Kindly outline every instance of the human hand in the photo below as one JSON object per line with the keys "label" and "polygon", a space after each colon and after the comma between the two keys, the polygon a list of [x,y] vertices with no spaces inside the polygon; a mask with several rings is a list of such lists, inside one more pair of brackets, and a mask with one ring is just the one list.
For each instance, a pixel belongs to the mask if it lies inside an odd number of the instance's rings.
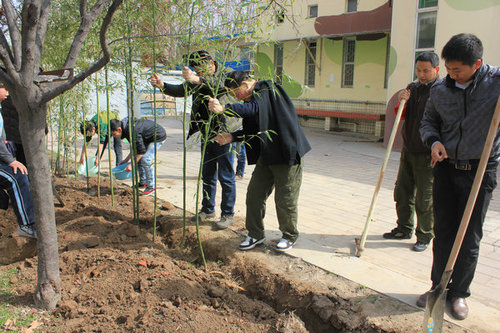
{"label": "human hand", "polygon": [[431,157],[431,167],[435,166],[437,162],[440,162],[448,158],[448,156],[446,150],[444,146],[441,142],[437,142],[432,146]]}
{"label": "human hand", "polygon": [[185,66],[182,71],[182,75],[185,80],[192,83],[199,84],[201,83],[199,76],[193,71],[189,68],[190,67]]}
{"label": "human hand", "polygon": [[222,113],[224,112],[224,108],[220,103],[218,99],[216,98],[209,97],[208,100],[209,100],[208,107],[210,111],[217,114]]}
{"label": "human hand", "polygon": [[398,100],[400,103],[402,99],[408,100],[410,98],[410,94],[411,94],[409,89],[404,89],[406,90],[401,91],[398,96]]}
{"label": "human hand", "polygon": [[217,134],[214,139],[219,145],[224,145],[232,142],[233,140],[233,135],[230,133],[220,133],[222,134]]}
{"label": "human hand", "polygon": [[153,73],[151,79],[150,77],[150,81],[151,85],[159,89],[163,89],[163,83],[162,81],[156,73]]}
{"label": "human hand", "polygon": [[133,169],[132,168],[131,164],[127,165],[127,166],[124,170],[128,172],[129,172]]}
{"label": "human hand", "polygon": [[28,174],[27,168],[21,163],[20,162],[15,160],[8,165],[13,168],[14,175],[15,174],[17,174],[17,170],[18,170],[23,174]]}

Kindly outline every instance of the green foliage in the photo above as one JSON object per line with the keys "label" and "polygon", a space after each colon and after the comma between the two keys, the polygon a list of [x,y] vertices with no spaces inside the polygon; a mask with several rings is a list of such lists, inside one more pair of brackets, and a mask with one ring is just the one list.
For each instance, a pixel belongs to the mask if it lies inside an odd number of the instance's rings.
{"label": "green foliage", "polygon": [[2,274],[0,274],[0,296],[9,296],[10,294],[10,283],[11,279],[17,275],[17,270],[18,269],[15,268],[8,270]]}

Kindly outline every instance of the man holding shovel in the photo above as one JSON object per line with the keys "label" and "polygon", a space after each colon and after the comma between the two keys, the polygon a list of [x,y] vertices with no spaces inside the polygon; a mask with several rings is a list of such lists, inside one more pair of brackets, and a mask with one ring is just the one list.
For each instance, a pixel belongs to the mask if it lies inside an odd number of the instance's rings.
{"label": "man holding shovel", "polygon": [[[452,37],[443,48],[442,53],[448,75],[432,87],[420,130],[422,139],[431,149],[431,164],[434,168],[434,179],[433,194],[435,218],[433,250],[433,263],[431,275],[433,289],[438,286],[450,255],[472,186],[497,100],[500,93],[500,68],[484,64],[482,60],[483,47],[481,41],[473,34],[459,34]],[[469,310],[465,298],[471,295],[469,288],[473,278],[478,259],[480,241],[483,234],[482,227],[492,193],[496,186],[496,175],[500,152],[500,136],[497,128],[495,138],[468,227],[448,285],[441,287],[448,288],[447,298],[451,306],[451,315],[460,321],[466,318]],[[418,298],[417,305],[422,307],[426,305],[429,291]]]}
{"label": "man holding shovel", "polygon": [[[398,219],[396,228],[382,236],[387,239],[411,239],[414,227],[414,217],[415,211],[417,216],[417,224],[415,231],[417,240],[412,249],[418,252],[425,251],[433,237],[433,226],[434,222],[432,202],[432,188],[433,180],[432,169],[430,165],[430,150],[421,140],[419,130],[426,103],[429,96],[431,86],[435,83],[438,76],[439,66],[439,56],[433,52],[423,52],[416,57],[416,69],[417,81],[411,83],[399,95],[399,102],[403,99],[407,100],[404,111],[405,122],[402,131],[403,145],[397,179],[394,191],[394,197]],[[398,102],[396,112],[399,106]]]}

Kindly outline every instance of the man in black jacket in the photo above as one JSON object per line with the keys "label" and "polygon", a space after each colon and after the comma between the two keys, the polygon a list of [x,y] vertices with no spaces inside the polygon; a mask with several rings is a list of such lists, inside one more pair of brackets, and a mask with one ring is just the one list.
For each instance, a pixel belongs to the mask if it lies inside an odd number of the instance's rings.
{"label": "man in black jacket", "polygon": [[416,69],[417,81],[411,83],[399,94],[399,102],[403,99],[407,100],[404,111],[404,123],[402,131],[403,143],[398,174],[394,191],[394,197],[398,219],[397,226],[390,232],[383,234],[385,239],[411,239],[414,228],[414,216],[416,211],[417,223],[415,230],[417,240],[412,249],[418,252],[424,251],[434,236],[433,231],[434,219],[433,215],[432,194],[433,179],[430,154],[430,150],[421,140],[419,130],[421,121],[429,95],[431,86],[435,83],[438,77],[439,66],[439,56],[433,52],[423,52],[416,57]]}
{"label": "man in black jacket", "polygon": [[[130,139],[129,117],[120,120],[114,119],[110,119],[110,125],[111,135],[116,139],[127,139],[131,144],[135,144],[136,148],[136,160],[138,167],[140,180],[138,185],[145,188],[141,195],[145,196],[153,194],[155,190],[155,178],[154,165],[155,151],[158,151],[165,140],[167,136],[164,128],[157,123],[155,131],[155,122],[147,119],[136,119],[132,133],[133,139]],[[120,164],[126,163],[131,159],[130,153]],[[125,170],[131,172],[131,165],[128,165]]]}
{"label": "man in black jacket", "polygon": [[[500,67],[485,64],[482,59],[483,51],[483,44],[475,35],[463,33],[452,37],[443,48],[442,53],[448,75],[434,84],[431,90],[422,121],[420,131],[423,142],[431,149],[431,164],[434,168],[434,178],[433,195],[435,219],[433,249],[433,262],[431,274],[432,289],[438,286],[450,255],[472,186],[500,92]],[[451,304],[451,313],[454,318],[461,320],[466,318],[469,310],[465,299],[470,296],[470,285],[473,279],[478,260],[484,221],[493,192],[497,185],[497,169],[500,158],[500,128],[496,135],[472,214],[454,267],[449,285],[441,287],[448,288],[447,297]],[[423,293],[417,301],[417,306],[426,306],[427,293]]]}
{"label": "man in black jacket", "polygon": [[248,250],[265,241],[263,218],[265,214],[266,200],[275,188],[275,201],[279,226],[282,236],[281,240],[276,244],[276,250],[281,251],[289,250],[295,243],[299,234],[297,227],[298,212],[297,205],[302,178],[303,163],[302,158],[311,148],[299,124],[295,108],[291,100],[282,87],[270,81],[257,81],[249,76],[249,72],[239,71],[234,71],[227,76],[226,85],[230,90],[230,94],[245,103],[221,105],[217,99],[210,99],[209,108],[213,113],[221,113],[225,111],[231,115],[243,117],[243,129],[232,133],[223,133],[216,136],[215,140],[223,146],[233,141],[247,141],[247,163],[256,165],[248,186],[246,200],[246,227],[248,231],[248,236],[239,246],[240,250]]}
{"label": "man in black jacket", "polygon": [[[211,117],[207,107],[208,97],[221,97],[227,93],[224,84],[224,75],[217,62],[215,62],[207,51],[200,50],[192,53],[189,57],[189,65],[194,68],[195,72],[187,67],[183,67],[183,76],[186,81],[182,84],[178,85],[163,83],[159,76],[154,73],[151,79],[151,84],[161,90],[165,94],[175,97],[182,97],[192,95],[192,105],[190,126],[188,137],[199,131],[210,139],[221,131],[227,131],[225,115],[216,115]],[[235,176],[233,166],[234,154],[229,145],[221,146],[209,140],[206,145],[202,170],[203,192],[202,207],[198,216],[201,221],[215,216],[215,201],[218,179],[222,187],[221,218],[214,226],[221,230],[226,228],[234,221],[234,206],[236,198]]]}

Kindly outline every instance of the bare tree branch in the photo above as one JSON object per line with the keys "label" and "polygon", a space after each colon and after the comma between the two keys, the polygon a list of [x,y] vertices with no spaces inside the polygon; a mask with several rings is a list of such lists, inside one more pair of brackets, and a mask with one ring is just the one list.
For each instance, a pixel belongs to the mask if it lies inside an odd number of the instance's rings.
{"label": "bare tree branch", "polygon": [[39,63],[41,57],[38,48],[32,47],[35,45],[37,37],[36,35],[38,28],[40,12],[40,4],[38,4],[36,0],[27,0],[23,3],[22,18],[22,60],[20,72],[22,77],[25,82],[32,82],[34,77],[37,62]]}
{"label": "bare tree branch", "polygon": [[10,0],[3,0],[2,2],[9,29],[9,32],[12,45],[13,53],[13,63],[17,70],[21,69],[20,68],[21,60],[21,35],[17,25],[16,13],[12,4]]}
{"label": "bare tree branch", "polygon": [[85,11],[85,15],[81,17],[81,23],[79,28],[68,53],[68,55],[63,66],[65,68],[73,68],[75,65],[79,54],[86,38],[95,21],[97,20],[103,10],[110,2],[110,0],[98,0],[89,12]]}
{"label": "bare tree branch", "polygon": [[[103,55],[100,59],[72,79],[54,87],[51,89],[44,92],[42,98],[42,102],[47,102],[64,92],[72,88],[77,84],[81,82],[91,75],[105,66],[110,61],[110,51],[106,39],[106,35],[113,16],[123,0],[113,0],[113,2],[109,8],[107,13],[103,21],[100,32],[100,42]],[[73,68],[69,66],[65,68]]]}
{"label": "bare tree branch", "polygon": [[[41,7],[38,27],[36,35],[37,36],[36,41],[36,45],[38,49],[39,54],[41,55],[43,50],[43,46],[48,26],[48,19],[50,14],[50,10],[51,0],[44,0]],[[35,68],[40,68],[40,62],[37,63]]]}
{"label": "bare tree branch", "polygon": [[87,9],[86,10],[87,6],[87,0],[81,0],[80,3],[80,17],[84,17],[86,15]]}

